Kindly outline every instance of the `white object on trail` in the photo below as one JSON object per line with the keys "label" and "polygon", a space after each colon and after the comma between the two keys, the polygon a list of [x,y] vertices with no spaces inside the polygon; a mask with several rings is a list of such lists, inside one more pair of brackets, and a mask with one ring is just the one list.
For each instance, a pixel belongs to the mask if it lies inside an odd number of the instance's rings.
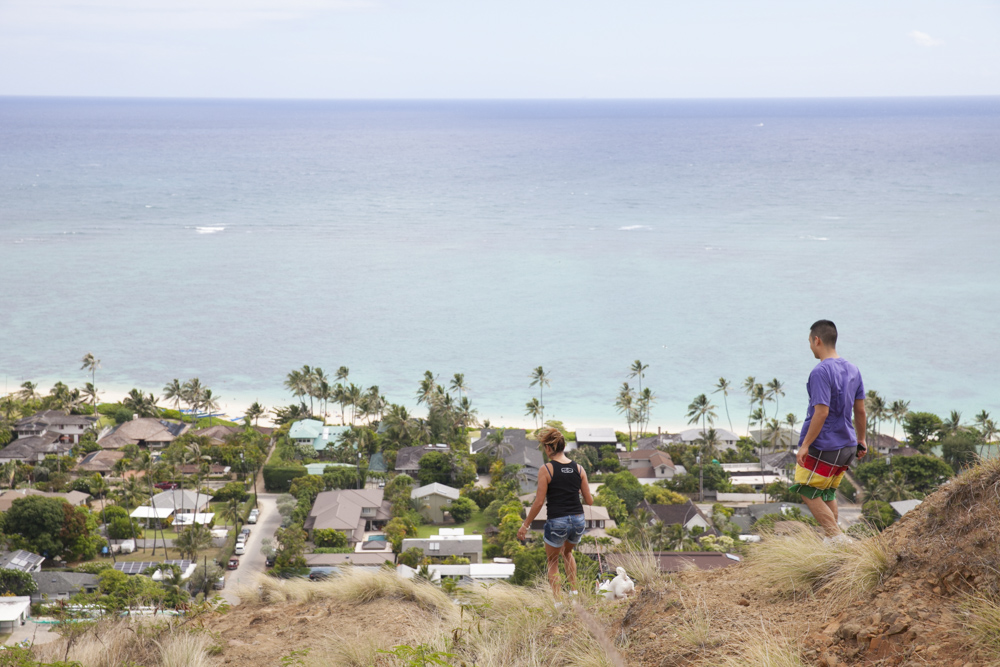
{"label": "white object on trail", "polygon": [[604,583],[599,586],[599,591],[605,591],[605,597],[609,600],[617,600],[624,599],[630,593],[634,591],[634,583],[628,576],[623,567],[616,567],[617,576],[609,582]]}

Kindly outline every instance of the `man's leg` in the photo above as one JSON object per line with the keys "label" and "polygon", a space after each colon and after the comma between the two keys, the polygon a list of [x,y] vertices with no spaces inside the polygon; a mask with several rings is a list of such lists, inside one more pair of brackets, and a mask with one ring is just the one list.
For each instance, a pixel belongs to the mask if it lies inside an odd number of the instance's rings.
{"label": "man's leg", "polygon": [[578,590],[577,583],[577,568],[573,551],[575,545],[567,540],[562,551],[563,560],[566,573],[570,586],[571,590],[575,591]]}
{"label": "man's leg", "polygon": [[835,522],[839,524],[839,517],[837,503],[835,498],[829,501],[824,501],[827,506],[831,511],[833,515]]}
{"label": "man's leg", "polygon": [[814,499],[802,496],[803,503],[805,504],[823,529],[825,534],[829,537],[833,537],[841,532],[838,525],[834,508],[832,511],[827,502],[818,497]]}
{"label": "man's leg", "polygon": [[[546,543],[544,545],[547,558],[548,572],[548,579],[553,592],[554,596],[558,597],[560,593],[559,570],[558,572],[559,559],[563,549],[559,547],[553,547]],[[574,563],[574,579],[575,577],[575,561]]]}

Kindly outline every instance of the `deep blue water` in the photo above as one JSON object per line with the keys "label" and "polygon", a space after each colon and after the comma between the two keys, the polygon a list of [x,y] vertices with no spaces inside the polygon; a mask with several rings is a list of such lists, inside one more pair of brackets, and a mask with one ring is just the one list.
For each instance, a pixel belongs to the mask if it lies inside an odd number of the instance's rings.
{"label": "deep blue water", "polygon": [[[942,99],[601,102],[331,102],[112,100],[0,98],[0,370],[10,388],[24,380],[85,382],[78,360],[89,350],[103,360],[98,386],[158,391],[169,379],[196,376],[227,401],[288,402],[281,385],[287,371],[300,365],[349,366],[353,382],[379,384],[390,400],[412,405],[422,371],[464,372],[480,414],[509,423],[524,422],[530,370],[541,364],[551,373],[546,412],[572,425],[619,423],[611,403],[633,359],[651,365],[644,382],[659,395],[651,425],[678,426],[691,397],[711,390],[718,378],[779,378],[788,385],[778,411],[805,414],[805,377],[813,363],[805,339],[810,322],[825,316],[841,326],[840,352],[860,365],[868,387],[926,410],[1000,411],[1000,365],[991,353],[1000,318],[1000,98]],[[737,395],[730,401],[736,431],[745,428],[746,401]]]}

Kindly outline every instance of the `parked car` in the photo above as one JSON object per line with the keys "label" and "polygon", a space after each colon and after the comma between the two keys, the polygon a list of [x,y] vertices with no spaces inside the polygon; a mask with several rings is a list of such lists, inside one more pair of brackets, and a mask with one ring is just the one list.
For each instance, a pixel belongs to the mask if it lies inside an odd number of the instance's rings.
{"label": "parked car", "polygon": [[244,526],[241,531],[241,535],[242,534],[246,536],[249,537],[251,530],[248,526]]}
{"label": "parked car", "polygon": [[163,490],[173,490],[179,488],[179,484],[174,482],[161,482],[154,484],[154,487]]}
{"label": "parked car", "polygon": [[248,518],[247,521],[248,524],[256,524],[259,516],[251,514]]}
{"label": "parked car", "polygon": [[275,563],[275,555],[274,554],[266,556],[265,562],[265,566],[268,567],[273,567]]}
{"label": "parked car", "polygon": [[246,551],[244,542],[238,542],[235,546],[234,550],[234,554],[239,555],[244,555]]}
{"label": "parked car", "polygon": [[385,480],[380,479],[378,483],[378,488],[383,489],[381,488],[385,488],[386,484]]}
{"label": "parked car", "polygon": [[228,564],[228,570],[236,570],[239,566],[240,561],[238,557],[234,556],[229,559]]}
{"label": "parked car", "polygon": [[334,568],[317,567],[312,569],[308,576],[310,581],[319,581],[327,579],[335,572]]}
{"label": "parked car", "polygon": [[237,536],[237,537],[236,541],[237,545],[245,543],[247,539],[247,535],[242,533]]}
{"label": "parked car", "polygon": [[221,590],[225,588],[226,581],[224,575],[218,578],[213,584],[213,588],[216,590]]}

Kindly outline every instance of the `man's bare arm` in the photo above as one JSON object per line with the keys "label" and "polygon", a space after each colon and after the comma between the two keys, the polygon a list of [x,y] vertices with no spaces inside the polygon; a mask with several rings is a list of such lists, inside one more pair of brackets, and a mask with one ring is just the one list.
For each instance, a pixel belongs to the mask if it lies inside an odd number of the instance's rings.
{"label": "man's bare arm", "polygon": [[[858,458],[862,458],[867,450],[866,437],[866,415],[865,402],[862,398],[854,401],[854,425],[859,446]],[[861,451],[863,449],[866,451]]]}
{"label": "man's bare arm", "polygon": [[815,406],[813,415],[811,419],[810,424],[802,444],[797,454],[796,458],[799,465],[805,467],[808,450],[810,445],[816,440],[822,429],[829,414],[829,406],[821,404]]}

